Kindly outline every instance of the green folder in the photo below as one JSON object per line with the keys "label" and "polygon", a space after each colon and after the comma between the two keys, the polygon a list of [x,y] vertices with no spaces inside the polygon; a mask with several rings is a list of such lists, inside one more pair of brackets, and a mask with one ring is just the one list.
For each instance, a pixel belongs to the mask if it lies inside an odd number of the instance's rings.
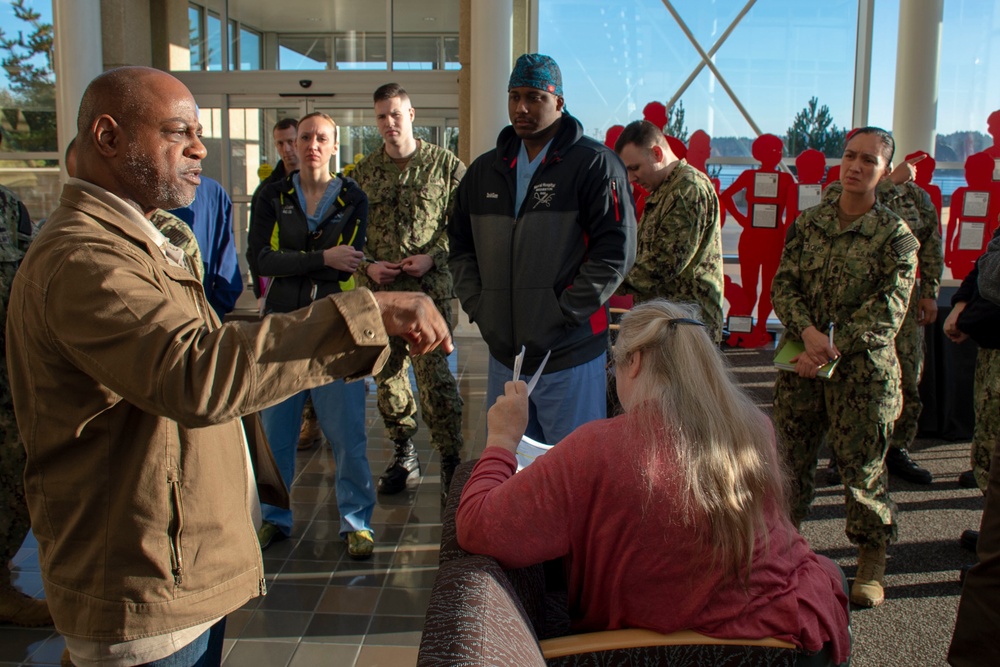
{"label": "green folder", "polygon": [[[795,364],[790,360],[804,352],[804,345],[801,341],[787,340],[784,343],[775,355],[773,363],[776,368],[787,371],[796,371]],[[822,366],[817,373],[817,378],[830,379],[834,371],[840,360],[839,356],[838,358]]]}

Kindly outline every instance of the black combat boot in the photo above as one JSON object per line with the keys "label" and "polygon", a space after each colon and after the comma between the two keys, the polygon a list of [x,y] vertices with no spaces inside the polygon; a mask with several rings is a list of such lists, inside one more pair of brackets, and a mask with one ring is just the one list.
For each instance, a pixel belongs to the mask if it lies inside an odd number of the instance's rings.
{"label": "black combat boot", "polygon": [[461,462],[460,456],[456,454],[451,455],[443,455],[441,462],[441,503],[443,507],[447,500],[451,482],[456,468]]}
{"label": "black combat boot", "polygon": [[420,466],[415,446],[411,439],[407,438],[395,441],[395,452],[393,458],[378,481],[377,488],[378,492],[389,495],[396,494],[404,490],[409,481],[418,479],[420,475]]}
{"label": "black combat boot", "polygon": [[891,447],[888,450],[885,462],[887,468],[890,473],[899,477],[911,483],[924,485],[932,483],[933,477],[931,472],[921,467],[909,457],[907,450],[903,448]]}

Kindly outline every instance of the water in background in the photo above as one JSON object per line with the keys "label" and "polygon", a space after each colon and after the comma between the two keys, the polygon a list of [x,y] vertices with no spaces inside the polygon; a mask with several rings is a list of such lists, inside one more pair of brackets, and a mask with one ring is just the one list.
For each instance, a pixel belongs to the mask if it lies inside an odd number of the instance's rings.
{"label": "water in background", "polygon": [[[955,169],[950,170],[937,169],[931,182],[941,189],[944,206],[949,206],[950,198],[954,190],[965,185],[964,171]],[[723,165],[718,177],[723,190],[734,182],[741,172],[749,168],[745,165]],[[717,166],[710,163],[709,168]]]}

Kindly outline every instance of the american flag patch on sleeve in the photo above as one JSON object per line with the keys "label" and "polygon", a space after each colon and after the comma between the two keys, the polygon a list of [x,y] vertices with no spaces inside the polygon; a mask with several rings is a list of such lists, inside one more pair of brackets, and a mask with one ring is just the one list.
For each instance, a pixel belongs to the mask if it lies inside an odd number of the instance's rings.
{"label": "american flag patch on sleeve", "polygon": [[907,234],[892,241],[891,246],[897,257],[902,257],[913,252],[918,249],[920,244],[912,234]]}

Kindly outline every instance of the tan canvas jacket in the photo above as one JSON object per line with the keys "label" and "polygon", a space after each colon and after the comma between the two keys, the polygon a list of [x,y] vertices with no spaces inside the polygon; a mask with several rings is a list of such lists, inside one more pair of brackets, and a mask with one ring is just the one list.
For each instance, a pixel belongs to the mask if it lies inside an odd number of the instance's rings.
{"label": "tan canvas jacket", "polygon": [[280,401],[289,394],[343,377],[356,378],[379,371],[389,351],[375,298],[366,289],[335,295],[294,313],[220,326],[198,281],[183,268],[170,264],[149,237],[113,205],[70,183],[14,279],[8,317],[8,357],[17,418],[27,452],[25,488],[40,556],[45,592],[59,632],[92,640],[130,640],[179,630],[223,616],[264,591],[264,570],[247,502],[247,467],[238,418]]}

